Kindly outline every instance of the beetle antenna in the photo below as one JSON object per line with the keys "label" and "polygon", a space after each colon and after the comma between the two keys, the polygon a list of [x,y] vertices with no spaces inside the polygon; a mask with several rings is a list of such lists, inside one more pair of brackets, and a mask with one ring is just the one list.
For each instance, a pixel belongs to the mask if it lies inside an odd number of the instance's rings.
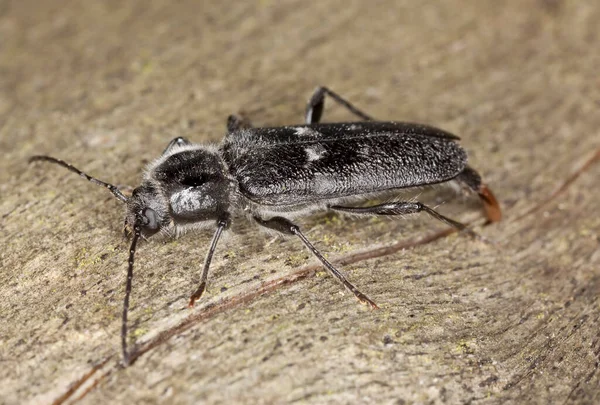
{"label": "beetle antenna", "polygon": [[141,221],[136,220],[131,244],[129,253],[128,268],[126,281],[125,294],[123,306],[121,338],[122,344],[122,348],[123,362],[125,366],[129,366],[130,360],[127,348],[127,323],[129,306],[133,275],[134,257],[138,240],[141,234]]}
{"label": "beetle antenna", "polygon": [[36,155],[30,157],[29,162],[40,161],[45,161],[57,164],[75,173],[89,181],[95,184],[102,186],[106,188],[119,200],[123,202],[127,202],[128,198],[114,185],[105,182],[90,176],[72,165],[60,159],[44,155]]}

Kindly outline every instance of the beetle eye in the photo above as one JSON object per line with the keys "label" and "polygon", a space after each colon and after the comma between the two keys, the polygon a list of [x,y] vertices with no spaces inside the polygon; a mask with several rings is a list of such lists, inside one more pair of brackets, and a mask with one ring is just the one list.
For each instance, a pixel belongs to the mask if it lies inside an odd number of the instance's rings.
{"label": "beetle eye", "polygon": [[150,208],[145,208],[142,213],[143,226],[150,229],[158,229],[158,220],[156,212]]}

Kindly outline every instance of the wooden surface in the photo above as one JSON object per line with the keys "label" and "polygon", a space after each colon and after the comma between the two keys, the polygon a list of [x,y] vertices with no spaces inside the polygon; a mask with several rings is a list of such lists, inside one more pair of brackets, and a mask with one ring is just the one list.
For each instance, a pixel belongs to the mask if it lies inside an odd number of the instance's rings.
{"label": "wooden surface", "polygon": [[[45,2],[0,0],[0,244],[0,368],[1,403],[395,403],[598,403],[600,399],[600,301],[600,216],[598,212],[600,161],[600,5],[595,1],[320,1],[229,1]],[[500,224],[475,229],[499,244],[486,244],[462,235],[445,235],[443,225],[424,217],[402,220],[353,219],[334,215],[316,215],[299,221],[315,244],[333,260],[341,260],[350,279],[382,307],[377,312],[360,305],[319,267],[296,240],[274,240],[242,222],[216,253],[207,296],[192,311],[185,308],[188,296],[195,289],[210,233],[191,234],[174,241],[150,240],[139,247],[133,295],[131,339],[141,346],[133,366],[119,368],[119,332],[128,244],[122,233],[123,207],[107,193],[59,167],[27,164],[28,155],[43,153],[62,158],[103,179],[124,186],[137,186],[142,169],[174,136],[186,136],[197,142],[218,142],[223,135],[226,115],[243,110],[257,126],[300,123],[306,99],[317,84],[327,85],[378,118],[430,123],[461,135],[472,165],[480,170],[500,200],[506,217]],[[423,193],[446,214],[465,222],[481,218],[477,202],[445,193],[440,200]],[[351,119],[347,113],[328,104],[326,120]]]}

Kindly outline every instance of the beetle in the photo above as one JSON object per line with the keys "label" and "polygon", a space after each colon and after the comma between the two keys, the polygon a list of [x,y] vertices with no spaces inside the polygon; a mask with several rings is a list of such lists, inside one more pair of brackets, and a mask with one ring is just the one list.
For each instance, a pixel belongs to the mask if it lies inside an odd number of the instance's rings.
{"label": "beetle", "polygon": [[[233,115],[227,119],[227,133],[220,145],[198,145],[180,137],[173,139],[158,159],[148,165],[141,184],[128,198],[116,186],[92,177],[63,160],[43,155],[32,156],[29,161],[47,161],[62,166],[95,184],[105,187],[126,206],[125,233],[131,237],[122,319],[121,340],[123,363],[128,366],[131,357],[127,347],[127,321],[136,247],[140,237],[148,238],[158,233],[173,235],[190,228],[216,227],[203,267],[199,285],[188,301],[190,308],[201,297],[206,287],[211,260],[220,238],[234,220],[245,216],[261,227],[297,237],[334,277],[361,302],[377,308],[376,304],[358,289],[316,249],[292,219],[320,210],[324,210],[361,215],[401,216],[423,212],[457,229],[475,234],[464,225],[417,201],[394,201],[364,207],[356,204],[398,190],[453,181],[480,197],[489,223],[501,220],[501,209],[491,190],[483,183],[479,174],[467,164],[467,154],[458,143],[459,138],[449,132],[422,124],[377,121],[328,88],[318,87],[310,99],[305,112],[305,124],[279,127],[254,128],[243,118]],[[336,123],[320,123],[324,108],[326,95],[358,117],[360,121]]]}

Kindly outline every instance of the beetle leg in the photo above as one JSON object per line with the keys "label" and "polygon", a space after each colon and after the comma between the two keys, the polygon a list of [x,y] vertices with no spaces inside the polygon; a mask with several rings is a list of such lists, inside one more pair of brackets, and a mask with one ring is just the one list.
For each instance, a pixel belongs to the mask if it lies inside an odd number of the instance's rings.
{"label": "beetle leg", "polygon": [[455,178],[460,184],[477,193],[483,202],[486,215],[489,224],[490,223],[501,221],[502,214],[501,209],[497,200],[492,192],[482,181],[481,177],[473,168],[466,166],[464,170]]}
{"label": "beetle leg", "polygon": [[243,129],[252,128],[252,124],[251,124],[250,120],[242,115],[237,114],[233,114],[228,116],[227,121],[227,134]]}
{"label": "beetle leg", "polygon": [[305,120],[306,124],[319,123],[323,113],[324,107],[325,95],[329,96],[339,104],[361,119],[367,121],[373,121],[374,119],[354,106],[336,93],[325,87],[321,86],[316,88],[316,89],[308,102],[305,113]]}
{"label": "beetle leg", "polygon": [[164,155],[170,152],[174,147],[179,146],[183,146],[191,144],[191,142],[187,139],[183,137],[177,137],[170,141],[170,142],[162,153],[162,155]]}
{"label": "beetle leg", "polygon": [[400,216],[414,214],[421,212],[425,212],[432,217],[460,231],[464,231],[474,238],[488,242],[486,239],[468,228],[467,225],[449,218],[439,213],[426,205],[419,202],[392,202],[368,207],[356,207],[330,206],[329,209],[347,213],[363,215],[373,215]]}
{"label": "beetle leg", "polygon": [[315,256],[316,256],[326,269],[346,287],[349,291],[353,293],[360,302],[370,305],[372,308],[377,309],[378,307],[373,301],[360,291],[351,283],[347,280],[345,276],[328,261],[314,246],[304,235],[300,230],[298,226],[285,218],[281,217],[275,217],[268,220],[264,220],[258,217],[254,217],[254,220],[260,225],[267,228],[272,229],[285,234],[297,236],[310,251]]}
{"label": "beetle leg", "polygon": [[229,226],[229,220],[227,217],[222,219],[217,222],[217,229],[214,235],[208,252],[206,256],[201,277],[200,284],[196,291],[191,295],[188,307],[193,307],[195,302],[200,298],[205,290],[207,282],[208,274],[212,258],[218,242],[223,231],[225,229]]}

